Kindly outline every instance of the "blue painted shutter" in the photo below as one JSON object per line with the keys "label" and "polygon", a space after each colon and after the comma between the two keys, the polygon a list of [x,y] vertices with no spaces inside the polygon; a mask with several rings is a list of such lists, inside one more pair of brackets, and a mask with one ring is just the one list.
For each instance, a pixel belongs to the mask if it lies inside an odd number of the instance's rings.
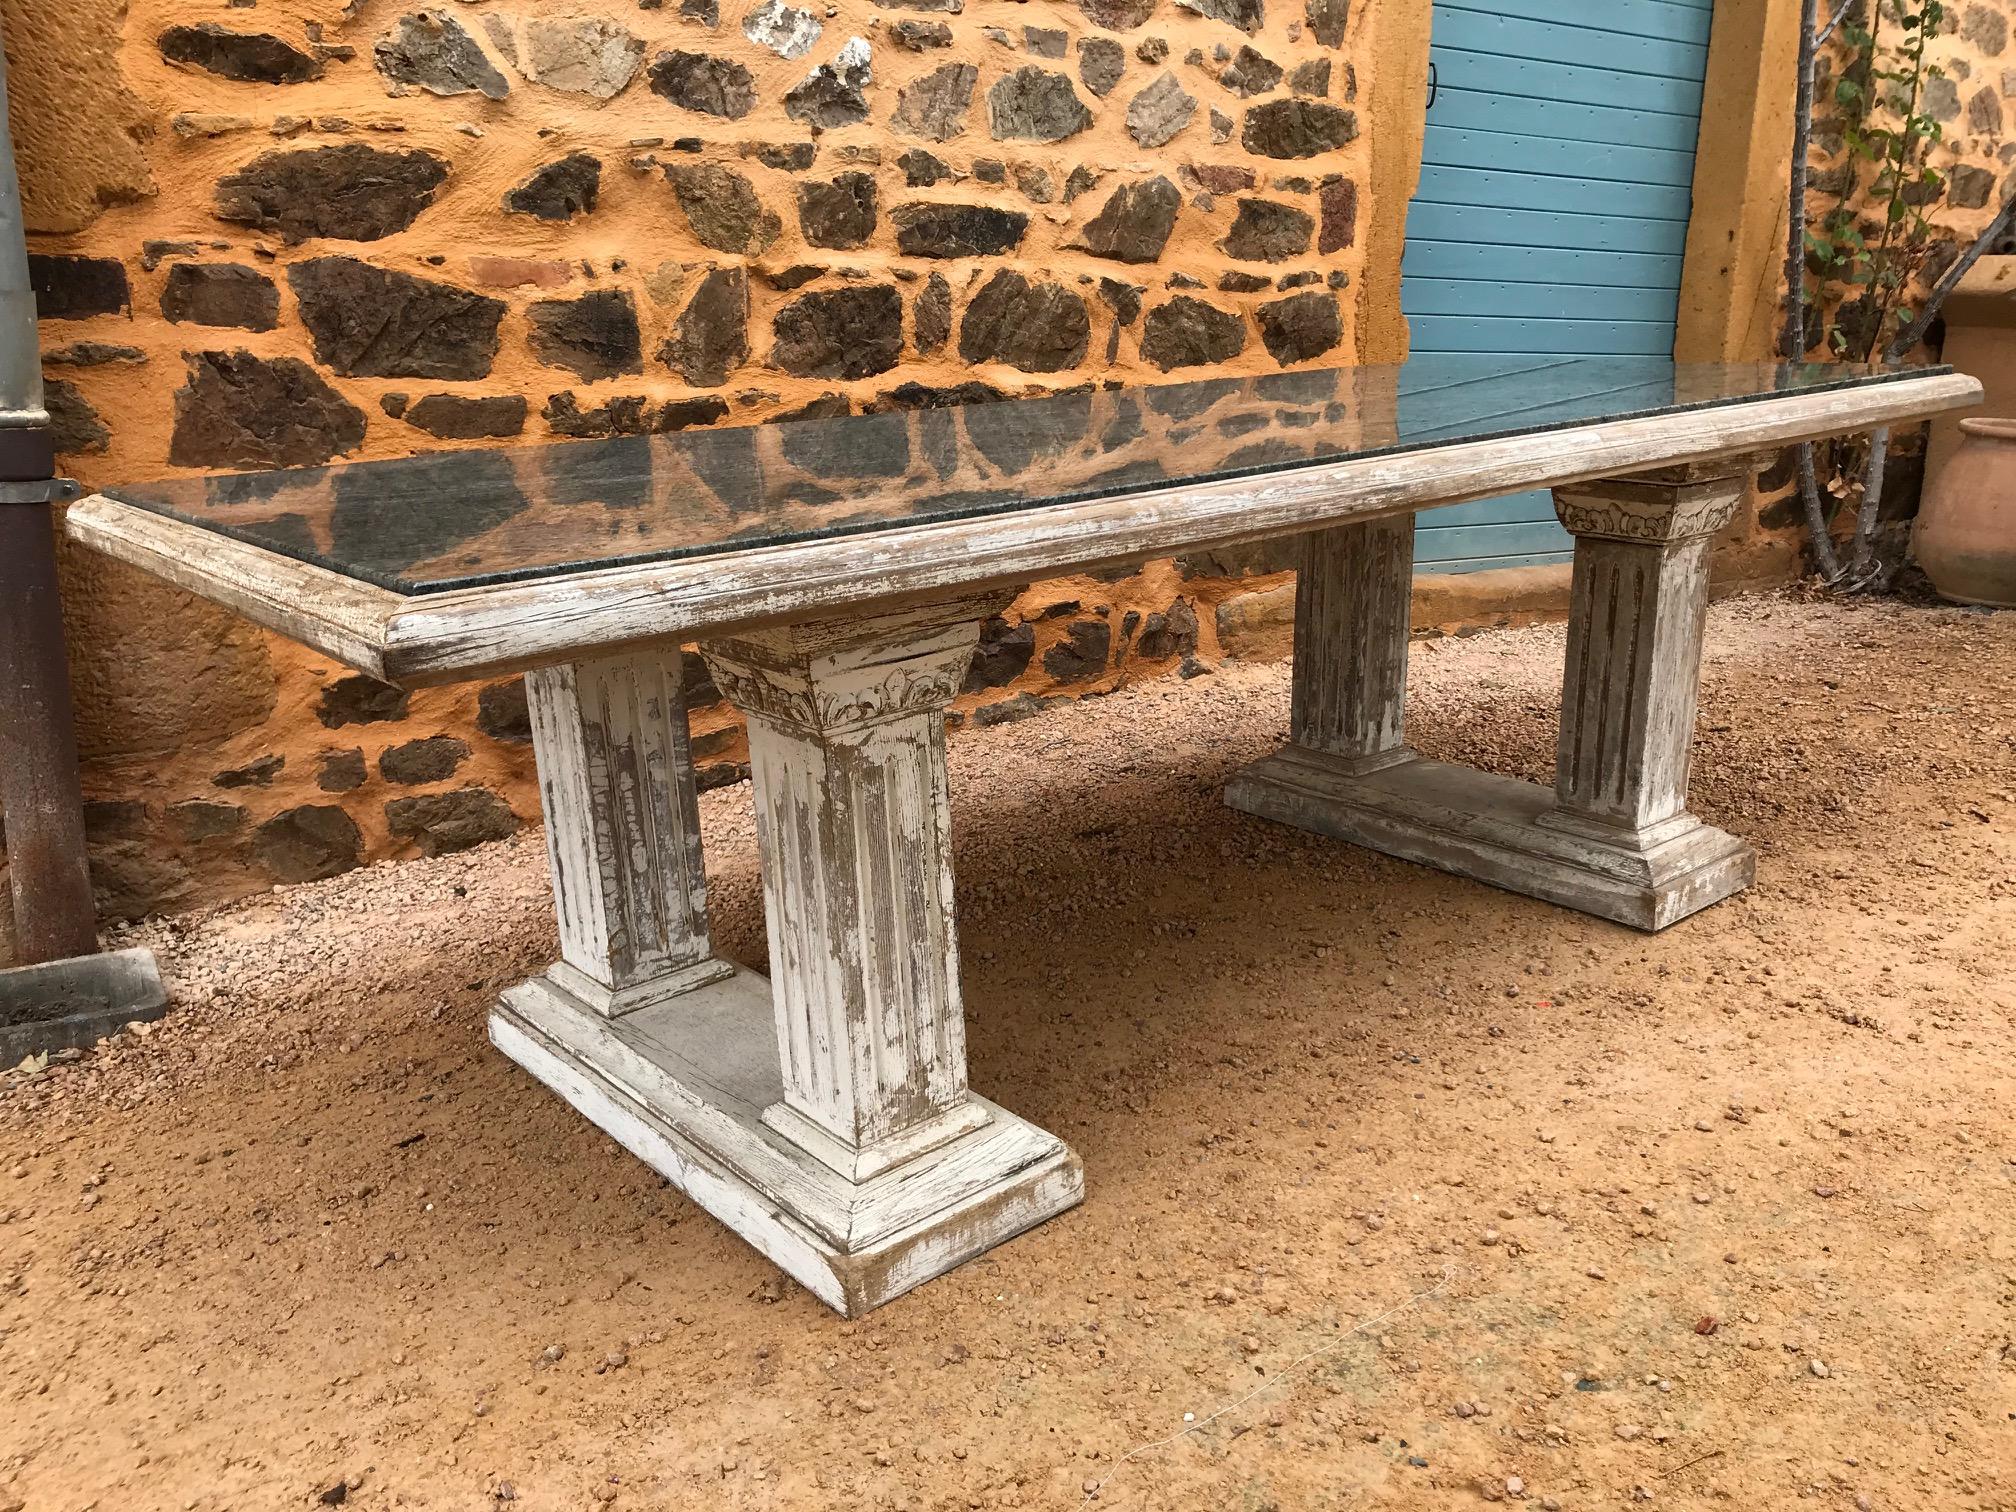
{"label": "blue painted shutter", "polygon": [[[1420,185],[1409,211],[1401,291],[1415,353],[1669,355],[1672,351],[1712,4],[1705,0],[1435,0],[1432,45],[1439,91],[1427,119]],[[1424,571],[1463,571],[1565,560],[1571,547],[1543,491],[1425,512],[1418,517],[1417,562]]]}

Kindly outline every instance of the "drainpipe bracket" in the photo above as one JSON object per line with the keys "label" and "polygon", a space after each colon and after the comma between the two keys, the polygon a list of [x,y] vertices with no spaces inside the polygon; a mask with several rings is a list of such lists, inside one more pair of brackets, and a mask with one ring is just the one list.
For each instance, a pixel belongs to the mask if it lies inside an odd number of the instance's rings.
{"label": "drainpipe bracket", "polygon": [[46,478],[38,480],[18,481],[0,481],[0,505],[45,505],[74,499],[82,493],[81,485],[74,479],[62,478]]}

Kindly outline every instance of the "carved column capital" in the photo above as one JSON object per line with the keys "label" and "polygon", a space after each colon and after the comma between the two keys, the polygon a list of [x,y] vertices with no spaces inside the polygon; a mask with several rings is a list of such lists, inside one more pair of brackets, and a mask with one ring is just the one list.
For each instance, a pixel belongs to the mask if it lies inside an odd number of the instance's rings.
{"label": "carved column capital", "polygon": [[1748,474],[1698,480],[1672,481],[1656,478],[1606,479],[1560,487],[1553,492],[1558,519],[1572,535],[1660,545],[1714,536],[1731,522],[1747,488]]}
{"label": "carved column capital", "polygon": [[947,707],[959,692],[977,645],[976,624],[1003,606],[1003,595],[989,594],[848,621],[812,621],[705,642],[699,648],[724,696],[745,714],[811,734],[832,735]]}

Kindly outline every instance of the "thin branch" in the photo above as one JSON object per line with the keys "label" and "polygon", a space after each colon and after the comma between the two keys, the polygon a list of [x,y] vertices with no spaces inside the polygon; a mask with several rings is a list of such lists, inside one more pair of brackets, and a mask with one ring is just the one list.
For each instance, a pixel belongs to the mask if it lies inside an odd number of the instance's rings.
{"label": "thin branch", "polygon": [[1816,49],[1825,46],[1834,32],[1845,18],[1850,10],[1857,4],[1859,0],[1842,0],[1841,4],[1817,34],[1815,43]]}
{"label": "thin branch", "polygon": [[1894,363],[1919,344],[1940,312],[1944,303],[1965,275],[1994,242],[2016,225],[2016,197],[2012,197],[1971,245],[1940,278],[1928,295],[1914,320],[1899,333],[1886,349],[1884,355],[1886,361]]}
{"label": "thin branch", "polygon": [[1831,586],[1841,578],[1843,570],[1832,541],[1830,525],[1821,504],[1815,466],[1814,443],[1802,442],[1797,449],[1797,470],[1801,498],[1816,563],[1824,580]]}
{"label": "thin branch", "polygon": [[1875,429],[1870,435],[1870,444],[1853,539],[1852,571],[1858,587],[1867,587],[1880,575],[1874,554],[1874,535],[1883,489],[1890,434],[1887,426]]}
{"label": "thin branch", "polygon": [[[1789,176],[1787,246],[1785,264],[1785,313],[1782,349],[1787,362],[1803,363],[1808,345],[1806,321],[1805,274],[1806,201],[1816,65],[1818,0],[1802,0],[1795,100],[1794,131]],[[1816,561],[1824,578],[1831,583],[1841,575],[1841,565],[1834,550],[1819,495],[1812,442],[1798,446],[1797,465],[1800,495]]]}
{"label": "thin branch", "polygon": [[1803,362],[1807,346],[1805,315],[1805,273],[1806,201],[1813,107],[1815,63],[1815,30],[1818,0],[1801,0],[1800,41],[1797,60],[1794,129],[1789,179],[1787,247],[1785,269],[1786,292],[1785,327],[1783,349],[1787,361]]}

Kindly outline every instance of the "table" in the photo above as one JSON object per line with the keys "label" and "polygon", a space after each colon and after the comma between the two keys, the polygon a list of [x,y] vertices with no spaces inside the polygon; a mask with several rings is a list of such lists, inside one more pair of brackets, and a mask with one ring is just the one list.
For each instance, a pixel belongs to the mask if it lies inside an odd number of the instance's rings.
{"label": "table", "polygon": [[[899,390],[885,409],[837,418],[182,480],[105,491],[70,510],[69,534],[383,679],[412,686],[526,671],[560,940],[560,960],[504,994],[489,1023],[494,1044],[837,1310],[856,1316],[1081,1201],[1082,1163],[1065,1144],[969,1088],[953,895],[944,724],[985,622],[1026,581],[1268,537],[1301,536],[1290,745],[1237,775],[1226,796],[1236,807],[1650,931],[1748,885],[1753,852],[1685,808],[1711,539],[1732,517],[1761,455],[1795,441],[1918,419],[1976,402],[1980,386],[1950,371],[1680,365],[1643,359],[1432,358],[1391,368],[1319,370],[961,404],[962,391]],[[1544,485],[1576,544],[1556,783],[1545,787],[1419,758],[1404,737],[1414,510]],[[680,644],[695,641],[721,691],[746,716],[767,915],[769,979],[714,953],[683,699]]]}

